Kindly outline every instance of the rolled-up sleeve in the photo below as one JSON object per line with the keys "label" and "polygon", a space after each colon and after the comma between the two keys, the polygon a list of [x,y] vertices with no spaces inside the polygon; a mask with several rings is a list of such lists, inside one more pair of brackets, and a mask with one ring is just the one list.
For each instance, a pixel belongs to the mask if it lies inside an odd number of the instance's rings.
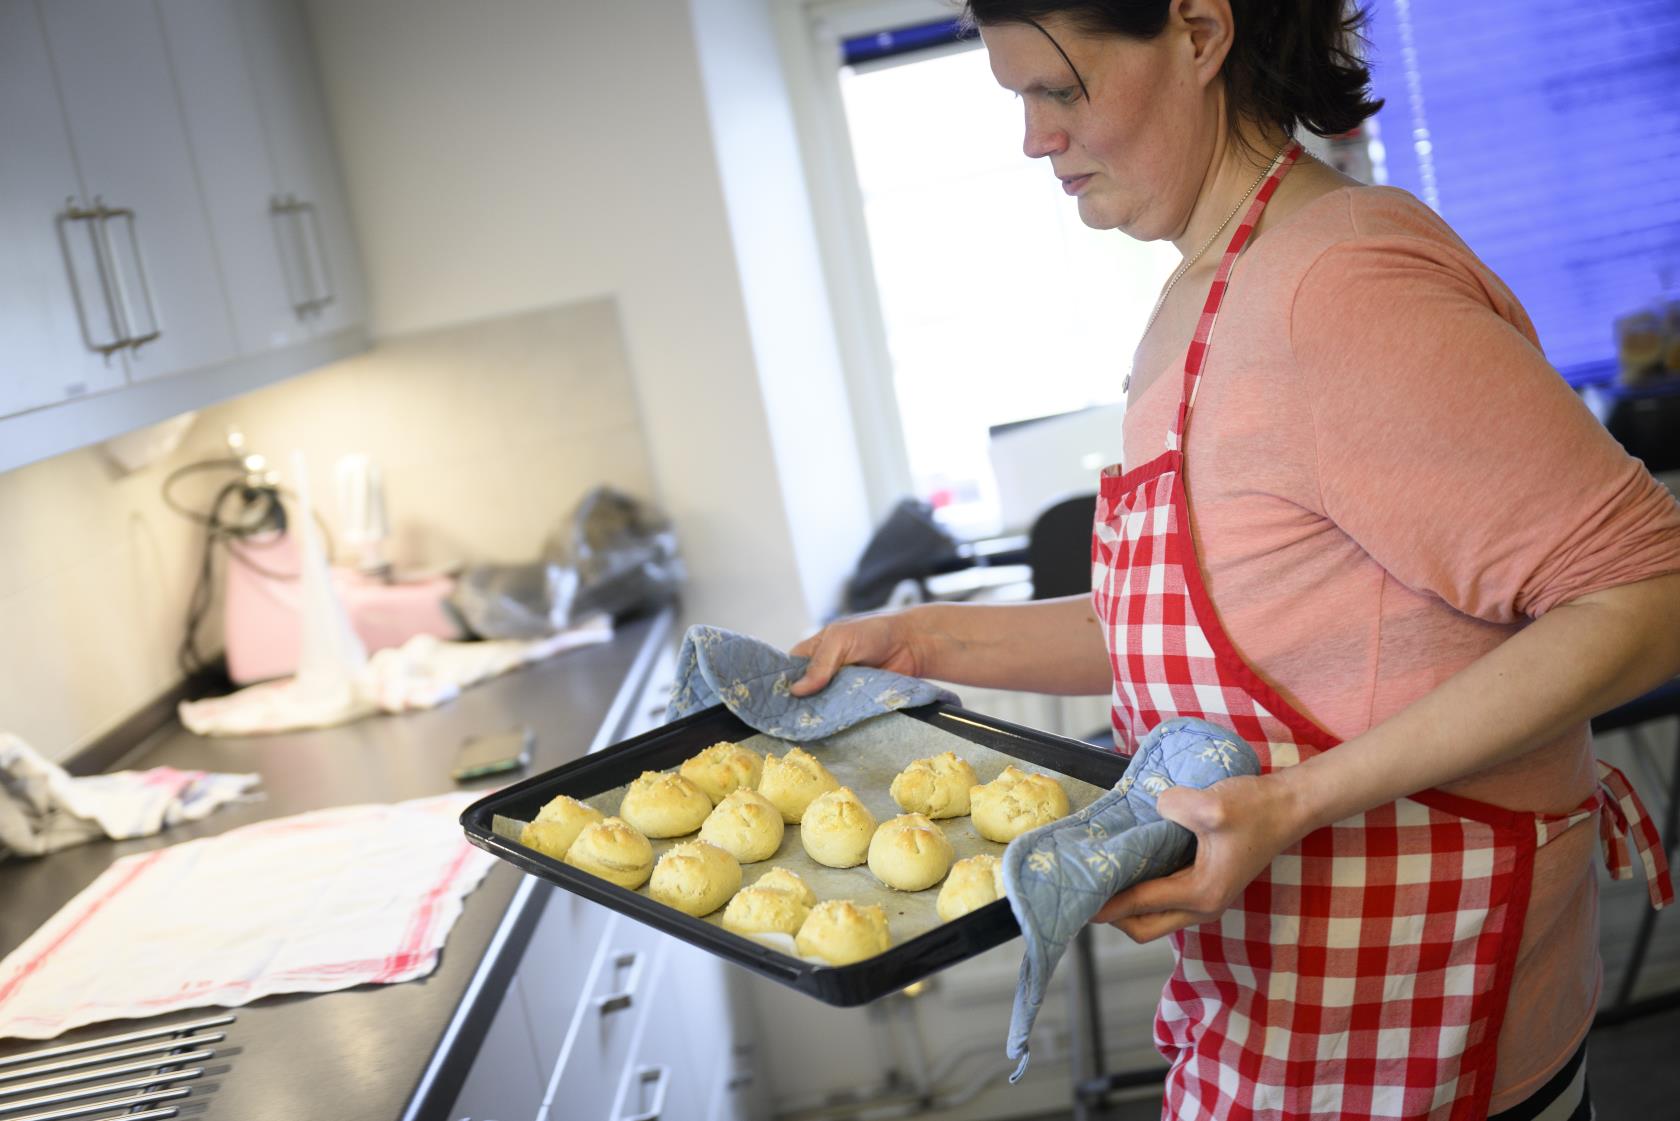
{"label": "rolled-up sleeve", "polygon": [[1390,235],[1346,241],[1328,251],[1303,273],[1291,307],[1290,342],[1310,407],[1323,511],[1399,582],[1479,618],[1500,623],[1537,617],[1556,605],[1598,590],[1680,570],[1680,509],[1672,495],[1618,445],[1543,357],[1526,318],[1508,292],[1467,253],[1431,240]]}

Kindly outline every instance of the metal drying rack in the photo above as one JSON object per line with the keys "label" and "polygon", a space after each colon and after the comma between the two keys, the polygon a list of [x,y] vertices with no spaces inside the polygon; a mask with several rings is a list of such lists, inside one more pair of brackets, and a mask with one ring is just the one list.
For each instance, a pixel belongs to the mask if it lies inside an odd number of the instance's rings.
{"label": "metal drying rack", "polygon": [[209,1046],[225,1039],[226,1032],[212,1030],[236,1021],[235,1014],[222,1015],[40,1049],[0,1058],[0,1121],[65,1121],[73,1118],[93,1121],[157,1121],[178,1116],[178,1101],[191,1094],[191,1087],[177,1084],[200,1078],[206,1071],[202,1064],[216,1054]]}

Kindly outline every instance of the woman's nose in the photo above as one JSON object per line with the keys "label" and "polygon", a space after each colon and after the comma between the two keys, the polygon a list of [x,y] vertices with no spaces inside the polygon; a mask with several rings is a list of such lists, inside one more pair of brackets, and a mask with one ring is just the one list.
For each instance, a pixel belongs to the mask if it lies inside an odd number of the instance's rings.
{"label": "woman's nose", "polygon": [[1067,132],[1049,125],[1040,119],[1033,109],[1029,108],[1025,115],[1025,128],[1023,151],[1030,158],[1038,158],[1054,155],[1066,149],[1068,142]]}

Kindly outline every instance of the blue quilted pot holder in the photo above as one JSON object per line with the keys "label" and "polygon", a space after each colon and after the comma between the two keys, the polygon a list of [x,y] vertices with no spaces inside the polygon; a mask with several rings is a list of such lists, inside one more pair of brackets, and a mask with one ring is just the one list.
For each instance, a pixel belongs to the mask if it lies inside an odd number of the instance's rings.
{"label": "blue quilted pot holder", "polygon": [[889,712],[938,701],[960,703],[955,695],[922,680],[879,669],[856,666],[843,666],[825,688],[815,694],[802,698],[791,695],[790,686],[802,676],[809,659],[791,656],[762,641],[717,627],[690,626],[679,653],[676,682],[667,712],[667,722],[720,703],[758,732],[796,742],[819,741],[862,721]]}
{"label": "blue quilted pot holder", "polygon": [[1185,718],[1165,722],[1145,738],[1116,787],[1073,815],[1023,834],[1008,845],[1002,861],[1004,887],[1026,944],[1007,1042],[1007,1055],[1020,1061],[1010,1081],[1023,1075],[1028,1064],[1028,1037],[1055,967],[1076,934],[1113,895],[1142,880],[1167,875],[1190,864],[1194,853],[1193,833],[1160,817],[1156,810],[1156,797],[1173,785],[1204,788],[1230,776],[1259,774],[1259,760],[1250,746],[1229,731],[1201,720]]}

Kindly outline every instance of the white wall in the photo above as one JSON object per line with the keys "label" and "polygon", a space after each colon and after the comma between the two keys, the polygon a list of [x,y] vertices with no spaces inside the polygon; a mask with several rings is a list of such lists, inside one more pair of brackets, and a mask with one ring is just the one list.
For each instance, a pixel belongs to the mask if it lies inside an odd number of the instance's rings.
{"label": "white wall", "polygon": [[[765,326],[778,313],[797,325],[821,314],[805,283],[774,296],[754,291],[751,317],[733,236],[750,228],[730,220],[729,205],[769,198],[725,198],[689,10],[680,0],[586,3],[503,0],[481,5],[439,0],[309,0],[309,15],[367,269],[375,337],[610,292],[620,309],[660,500],[676,519],[694,578],[688,601],[691,616],[786,642],[795,638],[830,601],[868,533],[862,513],[843,500],[818,522],[804,512],[835,496],[861,493],[854,450],[822,474],[808,470],[820,449],[789,455],[787,417],[796,413],[803,369],[790,334]],[[826,393],[814,398],[829,432],[850,431]],[[821,380],[831,377],[832,344],[815,334],[811,345]],[[766,256],[763,246],[748,246],[746,256],[757,268]]]}
{"label": "white wall", "polygon": [[[381,464],[393,534],[391,558],[404,568],[467,561],[530,561],[588,488],[602,481],[644,498],[653,482],[615,307],[604,299],[390,338],[371,351],[207,409],[175,452],[158,464],[124,476],[95,448],[82,449],[0,475],[0,731],[16,733],[51,758],[65,758],[174,686],[188,597],[203,558],[204,530],[164,505],[163,481],[179,466],[224,456],[226,431],[236,426],[287,475],[293,448],[305,452],[321,513],[337,525],[332,470],[337,458],[352,451],[370,454]],[[199,512],[230,475],[214,472],[189,475],[174,490],[175,500]],[[202,652],[212,654],[222,646],[221,612],[214,609],[200,632]]]}
{"label": "white wall", "polygon": [[869,514],[859,453],[799,151],[799,142],[772,25],[769,0],[691,0],[704,88],[772,446],[807,602],[816,613],[831,605],[822,593],[839,585],[868,534]]}

